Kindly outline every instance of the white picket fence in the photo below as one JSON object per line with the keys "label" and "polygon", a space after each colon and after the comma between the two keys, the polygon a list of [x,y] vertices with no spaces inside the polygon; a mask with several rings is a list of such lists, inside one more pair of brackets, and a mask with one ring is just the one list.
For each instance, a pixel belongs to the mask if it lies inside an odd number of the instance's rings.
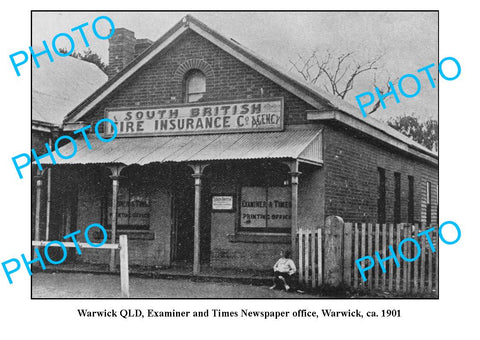
{"label": "white picket fence", "polygon": [[[357,289],[365,289],[375,291],[382,291],[418,294],[423,293],[438,295],[439,257],[438,226],[429,234],[436,251],[432,251],[425,236],[418,238],[417,234],[432,227],[424,224],[397,224],[345,223],[343,229],[342,250],[342,284]],[[297,235],[298,253],[299,281],[308,287],[316,288],[324,283],[322,258],[325,258],[322,236],[322,227],[316,230],[306,229],[299,229]],[[398,245],[404,238],[411,238],[417,241],[421,247],[421,253],[418,259],[412,262],[407,262],[400,258],[398,251]],[[356,260],[365,256],[372,256],[375,260],[374,267],[364,273],[367,280],[363,281],[362,277],[355,263]],[[393,247],[401,265],[397,267],[393,259],[385,261],[386,273],[381,270],[374,252],[378,251],[382,259],[391,255],[388,249],[389,244]],[[410,259],[415,258],[417,249],[411,242],[405,242],[402,248],[403,255]]]}

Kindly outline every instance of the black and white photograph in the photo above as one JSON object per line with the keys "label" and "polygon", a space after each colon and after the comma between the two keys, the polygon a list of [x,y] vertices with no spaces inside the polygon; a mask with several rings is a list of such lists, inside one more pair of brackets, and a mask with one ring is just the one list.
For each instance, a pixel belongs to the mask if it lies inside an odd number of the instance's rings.
{"label": "black and white photograph", "polygon": [[[417,234],[438,226],[438,91],[435,66],[421,73],[416,70],[438,60],[438,12],[209,12],[191,13],[167,12],[33,12],[33,37],[45,35],[62,23],[93,22],[70,29],[76,40],[60,35],[52,47],[55,62],[46,64],[48,55],[38,57],[41,68],[32,67],[32,149],[44,151],[47,142],[54,154],[40,159],[32,167],[32,233],[35,241],[62,240],[68,234],[86,247],[48,247],[45,251],[53,259],[32,278],[32,297],[81,298],[135,297],[150,298],[222,298],[423,297],[438,298],[438,236],[434,230],[425,235]],[[363,92],[371,93],[360,98],[368,116],[364,117],[355,99]],[[117,286],[122,269],[128,271],[130,281]],[[406,27],[417,32],[413,38],[402,33]],[[125,244],[117,249],[103,247],[119,243],[123,236]],[[285,22],[302,26],[278,28]],[[129,255],[121,256],[126,246]]]}
{"label": "black and white photograph", "polygon": [[474,113],[478,77],[474,6],[409,0],[397,5],[373,0],[364,2],[232,3],[179,1],[175,3],[65,2],[28,0],[6,5],[0,13],[3,128],[1,139],[2,236],[0,240],[0,288],[2,336],[6,338],[119,338],[160,337],[245,340],[263,337],[302,339],[308,337],[343,339],[472,338],[478,313],[476,243],[480,236],[477,226],[478,159],[476,149],[480,116]]}

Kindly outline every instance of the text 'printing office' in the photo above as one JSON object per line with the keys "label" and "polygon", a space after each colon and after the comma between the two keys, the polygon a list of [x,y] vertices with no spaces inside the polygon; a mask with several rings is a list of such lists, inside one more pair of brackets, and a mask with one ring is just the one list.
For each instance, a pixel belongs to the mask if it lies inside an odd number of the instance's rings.
{"label": "text 'printing office'", "polygon": [[[179,263],[193,264],[194,272],[199,272],[201,264],[221,268],[270,269],[281,249],[287,249],[294,245],[298,227],[316,229],[323,224],[326,216],[335,215],[352,222],[436,222],[438,182],[438,156],[375,119],[363,117],[358,109],[292,77],[237,43],[221,35],[188,15],[155,42],[135,38],[133,32],[119,27],[109,42],[109,80],[67,115],[62,127],[65,134],[106,117],[116,122],[119,134],[112,142],[102,143],[92,136],[90,149],[79,138],[77,154],[70,160],[60,160],[52,169],[48,228],[43,218],[36,227],[41,235],[48,229],[48,239],[57,239],[70,232],[97,222],[105,226],[110,235],[128,234],[131,265],[167,267]],[[109,264],[108,253],[86,250],[71,261]],[[45,210],[42,193],[38,209]],[[107,127],[103,133],[108,137],[113,132]],[[70,154],[67,143],[62,154]],[[140,42],[144,50],[135,52]]]}

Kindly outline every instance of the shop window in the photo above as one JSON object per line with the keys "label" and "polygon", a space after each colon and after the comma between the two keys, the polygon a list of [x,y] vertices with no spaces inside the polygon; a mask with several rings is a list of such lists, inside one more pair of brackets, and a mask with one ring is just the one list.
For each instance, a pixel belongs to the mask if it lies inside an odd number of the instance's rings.
{"label": "shop window", "polygon": [[278,168],[262,168],[258,167],[255,169],[251,169],[243,174],[242,179],[242,183],[239,189],[239,231],[258,232],[286,233],[290,233],[291,229],[291,215],[292,211],[291,190],[288,172],[282,171]]}
{"label": "shop window", "polygon": [[206,77],[201,71],[197,70],[193,70],[188,72],[185,79],[185,101],[188,103],[201,101],[205,94],[206,90]]}
{"label": "shop window", "polygon": [[[120,185],[117,203],[117,230],[148,230],[150,226],[151,204],[150,199],[145,187],[139,186],[124,186]],[[110,189],[108,197],[106,220],[107,229],[111,229],[112,221],[112,193]]]}
{"label": "shop window", "polygon": [[377,215],[378,223],[385,223],[386,221],[386,182],[385,169],[379,167],[378,170],[378,190],[377,211]]}
{"label": "shop window", "polygon": [[394,186],[395,184],[394,191],[394,223],[397,223],[396,224],[401,222],[401,174],[395,171],[394,176]]}

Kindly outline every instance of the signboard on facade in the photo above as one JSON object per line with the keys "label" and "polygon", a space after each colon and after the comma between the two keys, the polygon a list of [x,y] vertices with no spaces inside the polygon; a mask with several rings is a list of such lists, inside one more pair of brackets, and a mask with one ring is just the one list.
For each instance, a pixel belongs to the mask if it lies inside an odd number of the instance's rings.
{"label": "signboard on facade", "polygon": [[233,210],[233,196],[229,195],[230,196],[212,196],[212,209],[215,210],[219,210],[226,211]]}
{"label": "signboard on facade", "polygon": [[[283,98],[277,98],[264,99],[208,103],[195,103],[144,108],[106,109],[106,117],[114,121],[117,127],[117,137],[139,136],[146,135],[174,135],[247,132],[281,131],[283,127]],[[111,136],[114,129],[108,126],[108,130],[104,132],[106,136]]]}

